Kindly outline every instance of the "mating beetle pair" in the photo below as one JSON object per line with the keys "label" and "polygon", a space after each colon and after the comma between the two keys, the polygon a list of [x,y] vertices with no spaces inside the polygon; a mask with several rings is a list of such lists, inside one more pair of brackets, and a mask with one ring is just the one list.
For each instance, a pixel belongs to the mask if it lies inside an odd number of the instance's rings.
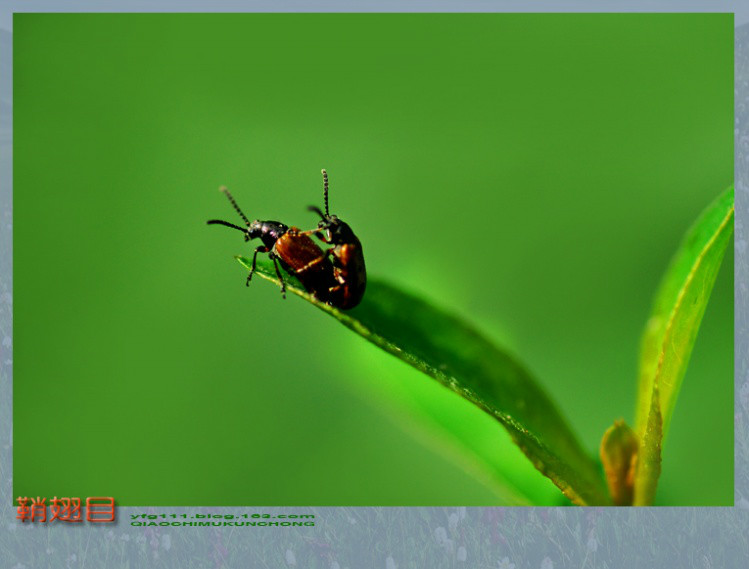
{"label": "mating beetle pair", "polygon": [[[355,307],[362,299],[366,285],[366,272],[361,243],[348,225],[336,216],[329,214],[328,199],[328,180],[327,171],[323,170],[325,213],[315,206],[309,206],[309,210],[318,213],[321,218],[316,229],[303,231],[276,221],[249,221],[226,188],[221,188],[234,208],[246,224],[246,228],[221,220],[209,220],[207,224],[220,224],[243,231],[245,242],[258,237],[263,244],[255,249],[251,270],[246,281],[247,286],[255,272],[257,254],[261,252],[268,253],[274,264],[277,275],[281,283],[281,292],[285,298],[285,283],[278,266],[278,262],[297,277],[307,290],[317,298],[337,308],[348,309]],[[310,238],[311,233],[332,247],[324,251]]]}

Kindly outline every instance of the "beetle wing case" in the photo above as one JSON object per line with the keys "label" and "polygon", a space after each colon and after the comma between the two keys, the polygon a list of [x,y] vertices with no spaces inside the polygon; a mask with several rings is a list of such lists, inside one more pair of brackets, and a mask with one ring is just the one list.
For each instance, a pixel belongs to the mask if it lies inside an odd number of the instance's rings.
{"label": "beetle wing case", "polygon": [[328,302],[330,294],[330,289],[336,286],[332,262],[325,253],[308,235],[300,234],[297,228],[293,227],[275,242],[274,248],[277,255],[293,274],[300,280],[307,290],[319,299]]}
{"label": "beetle wing case", "polygon": [[362,299],[366,288],[366,269],[361,244],[354,236],[353,242],[335,246],[335,276],[342,286],[336,295],[335,304],[343,309],[350,309],[358,305]]}

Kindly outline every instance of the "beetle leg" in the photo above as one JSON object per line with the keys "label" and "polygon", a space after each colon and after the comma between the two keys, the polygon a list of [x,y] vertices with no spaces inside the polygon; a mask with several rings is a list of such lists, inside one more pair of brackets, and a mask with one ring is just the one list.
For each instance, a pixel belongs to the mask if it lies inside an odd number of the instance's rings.
{"label": "beetle leg", "polygon": [[246,280],[246,286],[248,286],[254,273],[256,269],[256,261],[257,255],[260,251],[264,253],[270,251],[266,246],[260,246],[255,249],[251,269],[249,274]]}
{"label": "beetle leg", "polygon": [[296,233],[298,235],[306,235],[304,236],[314,235],[325,242],[327,242],[324,238],[324,236],[322,232],[321,232],[319,228],[314,229],[302,231],[297,230]]}
{"label": "beetle leg", "polygon": [[278,262],[278,256],[271,251],[269,255],[270,258],[273,259],[274,264],[276,273],[279,280],[281,284],[281,292],[284,299],[286,298],[286,290],[285,283],[279,269]]}
{"label": "beetle leg", "polygon": [[322,255],[308,263],[299,269],[298,268],[295,272],[299,274],[324,261],[334,250],[334,248],[327,249]]}

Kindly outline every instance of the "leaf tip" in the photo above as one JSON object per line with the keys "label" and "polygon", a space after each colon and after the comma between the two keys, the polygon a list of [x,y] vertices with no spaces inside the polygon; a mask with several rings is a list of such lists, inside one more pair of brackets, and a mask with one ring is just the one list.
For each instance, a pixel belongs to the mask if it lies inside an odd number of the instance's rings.
{"label": "leaf tip", "polygon": [[634,473],[639,445],[638,438],[632,429],[627,425],[623,419],[619,419],[605,432],[601,442],[600,455],[604,468],[607,484],[614,504],[618,506],[627,506],[632,504],[634,487]]}

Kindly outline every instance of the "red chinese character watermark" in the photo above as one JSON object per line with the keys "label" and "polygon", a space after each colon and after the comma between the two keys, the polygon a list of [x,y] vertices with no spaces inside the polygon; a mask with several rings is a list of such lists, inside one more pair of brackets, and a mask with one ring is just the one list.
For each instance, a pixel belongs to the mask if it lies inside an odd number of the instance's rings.
{"label": "red chinese character watermark", "polygon": [[80,498],[60,498],[54,497],[50,505],[52,515],[50,521],[58,520],[68,522],[82,522],[81,509],[81,502]]}
{"label": "red chinese character watermark", "polygon": [[20,504],[17,508],[17,519],[19,519],[23,522],[30,520],[30,509],[28,505],[28,497],[18,497],[16,501]]}
{"label": "red chinese character watermark", "polygon": [[31,521],[47,522],[46,497],[44,498],[37,497],[36,499],[32,498],[31,515]]}
{"label": "red chinese character watermark", "polygon": [[113,497],[90,497],[86,499],[86,520],[90,522],[113,522],[115,518],[115,505]]}
{"label": "red chinese character watermark", "polygon": [[[65,497],[61,498],[55,496],[49,505],[51,516],[48,520],[47,513],[46,497],[31,498],[31,505],[28,497],[17,497],[18,505],[16,518],[22,521],[43,522],[58,520],[64,522],[82,522],[81,498],[74,497],[70,498]],[[113,497],[88,497],[86,501],[86,521],[94,523],[109,522],[115,522],[115,501]]]}

